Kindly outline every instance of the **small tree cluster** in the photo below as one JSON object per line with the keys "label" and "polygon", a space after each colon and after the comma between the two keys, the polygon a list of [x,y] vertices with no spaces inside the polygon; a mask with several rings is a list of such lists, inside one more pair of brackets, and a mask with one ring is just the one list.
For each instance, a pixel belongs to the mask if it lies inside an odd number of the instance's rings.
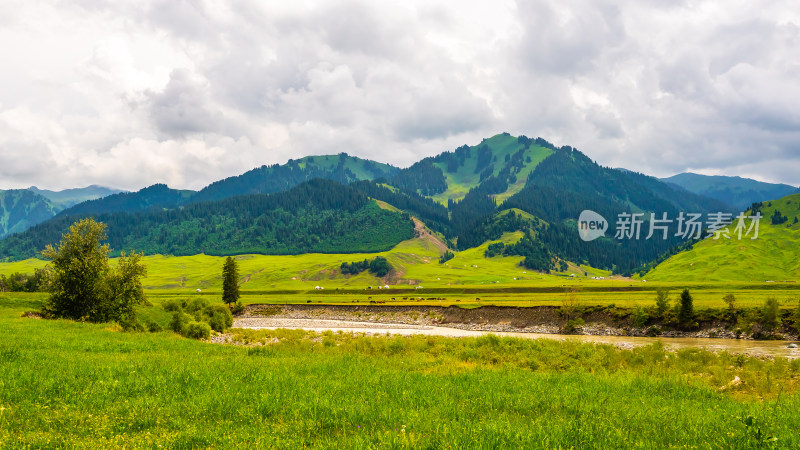
{"label": "small tree cluster", "polygon": [[454,258],[454,253],[448,250],[439,258],[439,264],[442,264]]}
{"label": "small tree cluster", "polygon": [[379,256],[372,260],[364,259],[366,260],[349,263],[346,262],[342,263],[340,267],[342,274],[351,274],[356,275],[368,269],[374,276],[382,277],[388,274],[393,269],[386,258]]}
{"label": "small tree cluster", "polygon": [[46,273],[45,269],[34,269],[34,274],[30,274],[14,273],[7,276],[3,274],[0,274],[0,292],[37,292],[43,289],[46,278]]}

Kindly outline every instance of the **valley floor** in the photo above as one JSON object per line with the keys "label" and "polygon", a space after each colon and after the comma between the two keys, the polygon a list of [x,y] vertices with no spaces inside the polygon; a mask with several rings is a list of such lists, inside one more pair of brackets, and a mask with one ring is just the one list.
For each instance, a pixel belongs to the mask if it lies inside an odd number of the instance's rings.
{"label": "valley floor", "polygon": [[672,352],[657,344],[627,350],[612,346],[488,336],[458,339],[432,336],[363,336],[295,330],[234,330],[236,340],[268,342],[262,345],[224,346],[182,338],[172,333],[124,333],[114,325],[26,318],[22,313],[42,307],[43,295],[0,293],[0,447],[121,448],[232,448],[236,447],[309,448],[635,448],[695,447],[702,448],[797,448],[800,444],[798,409],[800,405],[800,360],[766,359],[688,349]]}

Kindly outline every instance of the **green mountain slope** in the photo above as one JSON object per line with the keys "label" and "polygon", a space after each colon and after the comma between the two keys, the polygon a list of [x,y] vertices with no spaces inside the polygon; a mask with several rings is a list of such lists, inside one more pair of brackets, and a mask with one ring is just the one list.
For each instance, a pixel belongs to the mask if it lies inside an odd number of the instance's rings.
{"label": "green mountain slope", "polygon": [[502,133],[482,141],[479,145],[471,146],[464,145],[452,152],[445,152],[433,157],[426,158],[401,172],[392,179],[391,183],[403,189],[420,193],[430,197],[443,204],[453,201],[462,200],[470,190],[476,188],[491,179],[500,180],[505,184],[502,191],[492,194],[497,201],[503,201],[518,192],[524,187],[528,177],[538,164],[552,154],[556,147],[540,138],[535,140],[523,136],[514,137],[507,133]]}
{"label": "green mountain slope", "polygon": [[[414,225],[408,216],[383,209],[361,192],[328,180],[316,179],[297,186],[289,191],[273,194],[256,194],[236,197],[219,201],[194,204],[171,210],[152,209],[132,214],[119,212],[98,215],[96,219],[108,225],[108,242],[114,250],[134,249],[147,254],[194,255],[267,254],[342,253],[384,251],[414,235]],[[75,218],[62,216],[0,241],[0,258],[23,259],[34,257],[48,244],[58,242]]]}
{"label": "green mountain slope", "polygon": [[58,209],[52,202],[43,196],[29,190],[21,189],[16,190],[10,190],[0,191],[0,239],[14,233],[22,232],[31,226],[45,221],[53,217],[56,213]]}
{"label": "green mountain slope", "polygon": [[799,191],[797,187],[784,184],[767,183],[745,178],[725,176],[710,176],[691,173],[682,173],[661,180],[681,187],[690,192],[719,200],[735,207],[740,211],[749,208],[752,203],[783,197]]}
{"label": "green mountain slope", "polygon": [[[682,243],[674,234],[674,224],[668,240],[660,238],[646,239],[649,229],[649,220],[643,221],[640,239],[614,239],[617,218],[620,213],[644,213],[647,220],[651,212],[659,216],[663,213],[675,219],[680,211],[702,213],[730,209],[717,201],[675,189],[654,178],[631,172],[625,172],[599,166],[582,153],[570,147],[561,147],[543,160],[533,169],[524,188],[497,207],[494,202],[495,193],[506,191],[506,184],[492,176],[478,187],[471,189],[462,201],[450,204],[452,227],[456,235],[459,249],[469,248],[496,237],[498,232],[511,232],[515,223],[509,222],[499,228],[493,213],[511,208],[517,208],[550,224],[538,233],[536,238],[544,243],[548,251],[559,259],[606,269],[616,268],[619,273],[626,274]],[[582,211],[589,209],[605,217],[609,225],[606,237],[589,242],[580,240],[576,222]]]}
{"label": "green mountain slope", "polygon": [[[722,203],[675,187],[647,175],[601,167],[582,153],[568,146],[558,148],[541,138],[515,137],[503,132],[479,143],[427,158],[404,170],[346,155],[308,157],[282,165],[266,166],[209,185],[199,193],[172,190],[161,184],[133,193],[124,193],[78,204],[54,219],[9,242],[0,241],[0,257],[24,258],[33,255],[46,244],[56,242],[71,220],[91,215],[109,222],[113,248],[119,249],[132,247],[149,253],[190,254],[352,252],[388,248],[410,229],[390,216],[395,208],[424,222],[452,250],[472,249],[508,233],[523,232],[521,244],[508,252],[527,258],[529,269],[549,270],[569,261],[626,274],[683,243],[676,238],[614,240],[616,218],[619,213],[666,213],[674,219],[680,211],[705,213],[732,209]],[[590,242],[580,241],[576,221],[583,209],[595,210],[608,220],[610,227],[606,237]],[[325,185],[342,200],[326,207],[300,201],[296,189]],[[276,205],[290,198],[298,199],[292,204],[265,210],[259,196],[276,192],[269,202]],[[388,211],[377,214],[369,199],[381,201]],[[646,236],[650,222],[643,222],[642,229]],[[516,207],[514,216],[503,212]],[[311,200],[323,194],[307,194]]]}
{"label": "green mountain slope", "polygon": [[[787,280],[800,281],[800,194],[794,194],[764,204],[761,209],[762,219],[759,226],[759,234],[757,239],[706,239],[695,244],[693,248],[668,258],[643,277],[648,280],[663,281],[753,281],[757,282]],[[777,217],[787,217],[786,222],[773,224],[773,217],[779,222],[783,221]]]}
{"label": "green mountain slope", "polygon": [[[503,192],[495,195],[496,201],[502,201],[520,191],[525,185],[528,176],[538,164],[553,153],[553,149],[534,144],[524,137],[518,138],[504,133],[485,140],[479,145],[467,149],[461,148],[448,157],[439,156],[439,161],[433,164],[443,170],[448,186],[447,190],[432,197],[438,201],[446,204],[448,200],[461,200],[471,188],[477,186],[491,176],[500,177],[507,172],[508,188]],[[489,154],[490,158],[482,155]],[[461,157],[462,152],[467,154]]]}
{"label": "green mountain slope", "polygon": [[192,197],[191,202],[198,202],[218,200],[244,194],[263,194],[284,191],[306,181],[316,178],[330,179],[345,184],[355,181],[390,177],[396,174],[399,170],[393,166],[351,156],[343,153],[337,155],[311,156],[296,160],[290,160],[283,165],[262,166],[235,177],[231,177],[212,183]]}

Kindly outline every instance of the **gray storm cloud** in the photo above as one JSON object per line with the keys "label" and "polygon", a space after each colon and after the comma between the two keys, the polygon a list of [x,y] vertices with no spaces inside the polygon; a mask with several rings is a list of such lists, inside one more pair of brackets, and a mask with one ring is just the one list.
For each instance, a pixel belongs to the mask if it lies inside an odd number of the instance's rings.
{"label": "gray storm cloud", "polygon": [[752,177],[797,185],[800,166],[800,17],[790,1],[752,2],[579,1],[423,2],[382,3],[342,0],[332,2],[156,1],[132,2],[63,2],[51,1],[0,4],[0,26],[5,71],[0,72],[0,188],[27,187],[63,188],[95,184],[134,190],[159,181],[181,188],[194,188],[260,166],[312,154],[345,152],[401,166],[503,131],[543,137],[559,145],[574,145],[599,163],[664,176],[687,170]]}

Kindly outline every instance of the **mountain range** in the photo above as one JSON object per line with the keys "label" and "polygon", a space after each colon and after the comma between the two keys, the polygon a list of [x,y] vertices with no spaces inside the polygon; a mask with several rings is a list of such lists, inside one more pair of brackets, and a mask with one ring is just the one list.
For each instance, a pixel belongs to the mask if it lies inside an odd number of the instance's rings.
{"label": "mountain range", "polygon": [[[161,183],[132,193],[120,193],[92,199],[58,211],[47,209],[48,204],[15,209],[17,216],[29,215],[29,223],[42,222],[25,231],[17,225],[16,234],[0,241],[0,259],[22,259],[35,256],[45,245],[56,241],[75,219],[93,216],[109,225],[109,244],[116,250],[132,248],[150,254],[188,255],[202,253],[218,255],[249,253],[276,254],[379,251],[393,246],[415,232],[409,215],[419,219],[451,248],[461,250],[478,246],[507,232],[522,231],[524,238],[504,252],[524,256],[528,268],[547,271],[569,262],[611,269],[627,274],[659,256],[672,254],[692,243],[674,238],[674,223],[667,239],[615,239],[619,214],[643,213],[642,234],[648,234],[650,212],[675,217],[682,211],[704,213],[717,211],[734,212],[756,192],[769,192],[767,184],[741,179],[747,186],[726,197],[699,194],[703,183],[681,184],[687,177],[673,177],[667,182],[646,175],[599,166],[581,152],[569,146],[557,147],[542,138],[514,137],[504,132],[473,146],[465,146],[427,158],[403,169],[343,154],[307,157],[282,165],[264,166],[214,183],[197,192],[174,190]],[[610,222],[607,235],[589,243],[579,239],[576,219],[585,208],[599,213]]]}
{"label": "mountain range", "polygon": [[748,209],[753,203],[768,200],[781,198],[794,193],[800,192],[800,188],[785,184],[768,183],[740,177],[724,176],[710,176],[691,173],[682,173],[661,180],[667,183],[679,187],[693,193],[716,199],[733,206],[739,210]]}
{"label": "mountain range", "polygon": [[97,199],[122,192],[118,190],[92,185],[85,188],[68,189],[61,191],[41,190],[34,186],[27,189],[0,190],[0,239],[12,234],[24,231],[34,225],[40,223],[53,217],[59,212],[74,206],[85,201]]}

